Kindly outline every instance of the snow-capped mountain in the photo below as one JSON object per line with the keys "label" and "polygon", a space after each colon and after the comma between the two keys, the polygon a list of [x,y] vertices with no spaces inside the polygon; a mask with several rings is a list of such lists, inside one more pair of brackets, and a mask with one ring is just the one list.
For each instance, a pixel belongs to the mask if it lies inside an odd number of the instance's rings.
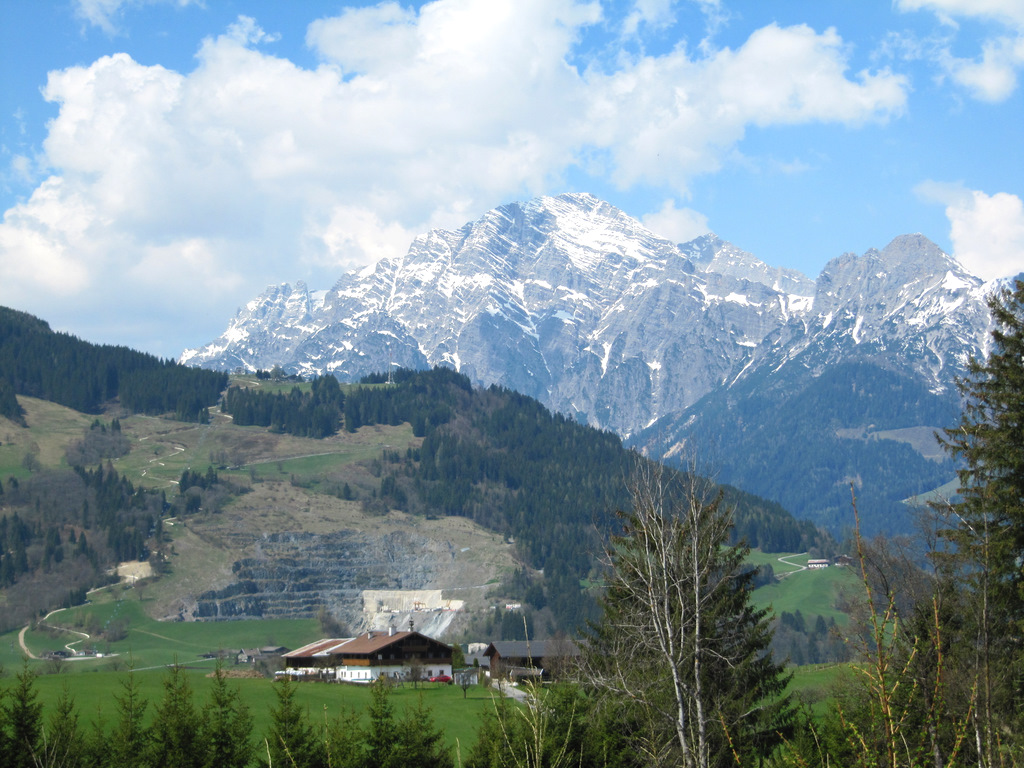
{"label": "snow-capped mountain", "polygon": [[[455,231],[434,230],[416,238],[406,253],[344,276],[328,291],[312,292],[302,283],[272,287],[239,311],[219,340],[183,354],[180,362],[223,370],[281,367],[305,374],[331,373],[346,381],[395,366],[449,365],[481,385],[499,384],[534,397],[552,409],[641,440],[653,453],[670,453],[692,438],[685,425],[700,423],[702,403],[724,403],[774,390],[796,398],[816,379],[840,366],[858,365],[920,384],[927,397],[955,400],[955,378],[964,373],[969,356],[984,353],[990,318],[984,298],[992,289],[921,235],[901,235],[883,249],[833,258],[815,281],[794,270],[775,268],[711,234],[681,245],[658,236],[613,206],[586,194],[569,194],[502,206]],[[865,427],[885,429],[865,410]],[[721,429],[744,428],[723,422]]]}
{"label": "snow-capped mountain", "polygon": [[771,267],[712,234],[679,246],[656,235],[619,210],[589,195],[569,194],[499,207],[457,231],[431,231],[415,239],[407,252],[345,276],[329,291],[313,293],[303,284],[274,286],[237,313],[223,336],[201,349],[185,351],[180,361],[223,370],[269,368],[276,364],[306,374],[333,373],[344,381],[392,366],[450,365],[482,384],[499,384],[533,396],[552,408],[628,436],[664,416],[686,409],[710,392],[758,369],[800,356],[810,366],[869,356],[897,368],[909,364],[935,388],[948,388],[970,354],[980,351],[988,324],[982,284],[921,235],[899,237],[883,250],[833,259],[814,283],[799,272]]}

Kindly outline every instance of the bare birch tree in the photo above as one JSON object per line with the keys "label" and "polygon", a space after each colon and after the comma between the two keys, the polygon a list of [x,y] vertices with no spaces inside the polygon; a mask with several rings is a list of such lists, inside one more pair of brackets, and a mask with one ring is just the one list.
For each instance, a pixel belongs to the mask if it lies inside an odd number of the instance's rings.
{"label": "bare birch tree", "polygon": [[629,483],[633,508],[623,515],[623,535],[613,538],[609,552],[611,573],[604,602],[604,616],[587,646],[584,662],[585,678],[622,709],[633,730],[632,738],[648,763],[696,768],[734,764],[770,750],[778,730],[785,727],[790,717],[789,703],[781,694],[787,678],[766,652],[770,636],[766,614],[749,605],[753,571],[742,564],[748,549],[729,545],[731,511],[723,507],[720,493],[712,482],[694,472],[676,473],[654,463],[639,461]]}

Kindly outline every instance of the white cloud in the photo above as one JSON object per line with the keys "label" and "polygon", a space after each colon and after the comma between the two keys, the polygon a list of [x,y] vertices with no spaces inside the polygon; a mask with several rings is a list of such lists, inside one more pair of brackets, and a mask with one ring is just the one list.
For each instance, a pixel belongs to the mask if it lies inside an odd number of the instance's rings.
{"label": "white cloud", "polygon": [[404,228],[396,222],[384,222],[373,211],[364,207],[340,206],[332,211],[328,223],[323,227],[311,227],[310,235],[314,240],[322,242],[326,246],[328,261],[333,265],[340,265],[347,269],[374,263],[384,257],[404,251],[419,232]]}
{"label": "white cloud", "polygon": [[633,7],[627,16],[623,24],[623,35],[630,36],[637,34],[641,25],[645,24],[657,29],[667,27],[674,21],[673,0],[634,0]]}
{"label": "white cloud", "polygon": [[688,194],[688,181],[698,174],[716,170],[725,154],[742,139],[747,127],[825,122],[856,125],[902,113],[909,85],[904,77],[885,70],[874,73],[863,71],[848,79],[845,46],[833,28],[819,34],[805,25],[783,28],[773,24],[755,31],[742,47],[735,50],[725,48],[696,61],[679,49],[663,57],[644,57],[633,66],[603,79],[601,96],[592,106],[588,124],[594,127],[594,144],[607,146],[614,159],[616,180],[624,187],[643,182],[673,186],[682,195]]}
{"label": "white cloud", "polygon": [[927,181],[917,187],[917,192],[926,199],[943,204],[951,226],[950,233],[954,255],[968,270],[986,280],[1016,275],[1024,270],[1024,202],[1016,195],[1001,192],[991,196],[981,191],[967,189],[961,185]]}
{"label": "white cloud", "polygon": [[128,8],[151,4],[172,4],[183,7],[193,4],[202,4],[203,0],[73,0],[72,4],[75,15],[89,24],[98,27],[109,35],[119,34],[120,30],[117,23],[117,18]]}
{"label": "white cloud", "polygon": [[[202,41],[192,73],[142,65],[123,53],[51,73],[43,95],[59,106],[43,148],[52,177],[0,223],[0,264],[24,264],[24,253],[40,253],[47,267],[34,276],[24,269],[0,288],[0,302],[14,303],[15,285],[37,297],[40,315],[54,317],[70,304],[47,299],[48,274],[66,291],[105,293],[111,306],[142,292],[156,292],[145,306],[169,318],[178,306],[178,334],[195,346],[221,332],[225,317],[217,307],[238,306],[271,283],[302,278],[315,287],[333,282],[343,269],[402,249],[426,226],[457,226],[506,200],[564,190],[564,175],[610,167],[621,187],[648,185],[684,200],[693,176],[715,170],[742,138],[747,127],[827,122],[855,125],[901,113],[908,83],[889,71],[847,73],[847,47],[836,31],[771,25],[755,32],[737,49],[708,47],[622,61],[614,72],[573,66],[582,30],[603,21],[600,5],[569,0],[438,0],[413,11],[390,2],[311,22],[306,37],[323,62],[310,70],[252,47],[269,38],[256,21],[241,16],[223,35]],[[671,204],[658,215],[680,227],[700,216]],[[112,16],[120,4],[93,5]]]}
{"label": "white cloud", "polygon": [[994,22],[1004,28],[1002,33],[989,35],[982,40],[980,54],[972,59],[954,55],[949,39],[935,46],[931,57],[953,81],[965,89],[976,99],[991,102],[1003,102],[1016,90],[1019,70],[1024,67],[1024,3],[1019,0],[897,0],[896,7],[903,12],[932,11],[941,22],[955,31],[959,29],[958,19],[965,19]]}
{"label": "white cloud", "polygon": [[674,200],[670,199],[665,201],[660,210],[642,217],[642,222],[651,232],[677,243],[687,242],[709,232],[707,217],[699,212],[689,208],[676,208]]}
{"label": "white cloud", "polygon": [[943,23],[955,26],[957,17],[989,19],[1024,29],[1024,4],[1017,0],[897,0],[896,5],[898,9],[905,12],[925,10],[933,11]]}
{"label": "white cloud", "polygon": [[952,56],[948,51],[944,51],[940,59],[946,69],[955,81],[966,89],[977,99],[990,102],[1000,102],[1006,100],[1017,88],[1017,71],[1024,66],[1024,35],[1016,38],[1002,37],[989,39],[984,42],[981,58],[975,59],[965,59]]}
{"label": "white cloud", "polygon": [[0,283],[0,305],[17,306],[28,296],[33,296],[41,292],[51,294],[58,299],[88,290],[91,282],[87,262],[79,258],[94,213],[80,200],[67,197],[60,178],[50,178],[37,188],[29,201],[5,212],[0,230],[0,273],[5,277]]}

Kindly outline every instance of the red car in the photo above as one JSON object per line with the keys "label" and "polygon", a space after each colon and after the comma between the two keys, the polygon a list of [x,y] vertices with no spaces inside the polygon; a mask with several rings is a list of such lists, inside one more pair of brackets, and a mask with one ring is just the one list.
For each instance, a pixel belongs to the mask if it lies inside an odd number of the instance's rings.
{"label": "red car", "polygon": [[429,678],[429,681],[435,683],[441,683],[452,684],[453,680],[451,676],[447,675],[438,675]]}

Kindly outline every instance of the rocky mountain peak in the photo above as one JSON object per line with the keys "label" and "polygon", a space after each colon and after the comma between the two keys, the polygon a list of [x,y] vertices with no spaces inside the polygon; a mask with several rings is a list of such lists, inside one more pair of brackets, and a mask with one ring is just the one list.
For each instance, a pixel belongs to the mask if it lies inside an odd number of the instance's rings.
{"label": "rocky mountain peak", "polygon": [[904,363],[931,382],[953,378],[959,362],[983,344],[985,311],[976,280],[922,235],[899,236],[882,250],[832,259],[815,282],[795,270],[778,269],[711,233],[679,246],[657,235],[619,209],[591,195],[574,193],[503,205],[454,231],[434,230],[416,238],[405,253],[343,276],[328,293],[311,293],[303,284],[274,286],[238,313],[221,339],[184,354],[181,360],[218,369],[283,367],[309,374],[331,372],[346,379],[396,366],[448,365],[482,385],[499,384],[537,398],[547,406],[591,424],[629,435],[663,416],[688,408],[709,393],[797,356],[808,366],[828,364],[854,353],[915,348],[913,362]]}

